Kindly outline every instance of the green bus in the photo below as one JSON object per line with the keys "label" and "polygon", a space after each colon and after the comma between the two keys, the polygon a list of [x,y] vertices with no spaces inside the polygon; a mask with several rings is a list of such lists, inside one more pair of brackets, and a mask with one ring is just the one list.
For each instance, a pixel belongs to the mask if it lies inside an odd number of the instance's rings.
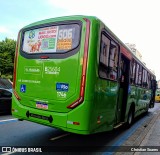
{"label": "green bus", "polygon": [[147,112],[149,107],[154,107],[156,77],[139,59],[134,56],[130,50],[102,21],[95,17],[89,16],[67,16],[39,21],[22,28],[19,32],[15,54],[14,73],[13,87],[12,108],[12,115],[20,120],[25,120],[64,130],[65,131],[80,134],[89,134],[112,130],[123,124],[130,126],[135,118],[143,112]]}

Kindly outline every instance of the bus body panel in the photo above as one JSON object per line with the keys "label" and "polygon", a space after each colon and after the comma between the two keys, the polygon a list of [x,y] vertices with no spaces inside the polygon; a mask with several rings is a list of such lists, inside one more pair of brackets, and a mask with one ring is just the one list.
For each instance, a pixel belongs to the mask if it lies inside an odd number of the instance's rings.
{"label": "bus body panel", "polygon": [[[55,111],[64,112],[69,110],[66,108],[70,103],[75,101],[79,96],[80,77],[81,71],[80,72],[81,66],[79,60],[79,53],[77,53],[77,54],[67,59],[61,60],[44,60],[46,61],[38,60],[29,60],[31,59],[24,60],[24,58],[20,57],[19,58],[19,65],[17,66],[19,71],[17,75],[17,77],[16,90],[18,94],[22,99],[20,102],[24,105],[35,108],[38,106],[38,103],[46,103],[49,111]],[[58,85],[66,87],[64,91],[61,91],[57,90]],[[39,74],[35,74],[33,73],[34,69],[35,71],[39,70]],[[32,73],[26,73],[26,69],[28,72],[32,70],[33,70]],[[24,90],[21,89],[24,87]],[[62,89],[64,88],[59,88]]]}
{"label": "bus body panel", "polygon": [[151,98],[151,90],[142,88],[138,88],[137,86],[131,85],[130,90],[130,92],[128,98],[127,104],[127,108],[125,116],[126,116],[125,121],[127,120],[128,113],[132,104],[136,105],[135,106],[135,110],[134,117],[136,117],[147,111],[149,107],[149,103]]}
{"label": "bus body panel", "polygon": [[95,107],[97,114],[96,112],[97,119],[96,117],[97,121],[95,122],[95,126],[97,126],[97,127],[103,124],[105,124],[106,128],[107,126],[111,126],[113,127],[114,122],[115,124],[115,112],[117,103],[118,95],[118,87],[116,82],[108,81],[101,79],[99,79],[96,84],[96,90],[95,99],[94,99],[96,103],[96,107]]}
{"label": "bus body panel", "polygon": [[[71,132],[82,134],[87,134],[91,133],[90,131],[89,124],[90,120],[88,119],[91,118],[87,115],[90,115],[90,111],[86,110],[84,112],[85,105],[86,107],[89,103],[86,102],[80,106],[75,110],[71,111],[67,113],[53,112],[48,111],[44,111],[37,109],[31,108],[27,106],[25,106],[19,103],[15,97],[13,95],[13,105],[12,105],[14,109],[14,117],[16,117],[22,120],[26,120],[49,126],[61,129],[66,131]],[[49,118],[52,117],[52,121],[49,121]],[[27,117],[27,113],[28,111],[30,115],[28,116]],[[83,111],[83,116],[82,114]],[[79,117],[80,116],[82,117]]]}

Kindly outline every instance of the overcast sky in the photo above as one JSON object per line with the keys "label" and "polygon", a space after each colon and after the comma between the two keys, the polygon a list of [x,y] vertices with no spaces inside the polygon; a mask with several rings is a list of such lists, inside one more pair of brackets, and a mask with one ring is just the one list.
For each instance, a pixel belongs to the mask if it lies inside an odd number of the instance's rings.
{"label": "overcast sky", "polygon": [[124,43],[134,43],[142,55],[143,59],[147,66],[149,68],[154,70],[156,74],[158,80],[160,80],[160,47],[159,49],[160,41],[159,37],[160,35],[160,0],[76,0],[14,0],[0,0],[0,41],[4,40],[6,37],[16,40],[19,29],[33,22],[49,18],[71,15],[89,15],[96,16],[102,20]]}

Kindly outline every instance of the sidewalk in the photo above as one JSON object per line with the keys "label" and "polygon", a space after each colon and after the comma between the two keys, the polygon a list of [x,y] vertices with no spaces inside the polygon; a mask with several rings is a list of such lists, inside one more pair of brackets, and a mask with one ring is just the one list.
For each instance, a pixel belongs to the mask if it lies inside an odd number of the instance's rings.
{"label": "sidewalk", "polygon": [[[131,150],[134,150],[135,148],[136,151],[124,152],[118,152],[114,154],[119,155],[152,155],[150,154],[159,155],[160,153],[160,109],[159,109],[155,112],[154,112],[153,116],[145,121],[135,132],[122,146],[131,146],[133,149]],[[138,151],[137,148],[140,149],[142,150],[140,151]],[[152,151],[153,149],[154,151],[153,153]],[[148,150],[149,150],[151,151],[149,152]],[[158,152],[155,151],[159,150],[158,151]],[[146,149],[147,151],[145,151]]]}
{"label": "sidewalk", "polygon": [[159,155],[160,153],[160,111],[158,111],[156,115],[157,115],[157,116],[152,126],[147,134],[144,138],[140,145],[141,146],[153,146],[153,148],[151,147],[153,149],[158,149],[159,152],[137,152],[133,154],[136,155],[148,155],[152,154]]}

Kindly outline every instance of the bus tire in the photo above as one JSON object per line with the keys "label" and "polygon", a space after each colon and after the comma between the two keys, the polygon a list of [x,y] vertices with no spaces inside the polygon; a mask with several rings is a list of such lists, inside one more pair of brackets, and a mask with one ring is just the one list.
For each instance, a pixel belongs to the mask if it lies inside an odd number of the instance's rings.
{"label": "bus tire", "polygon": [[147,106],[146,109],[145,114],[148,114],[149,106]]}
{"label": "bus tire", "polygon": [[130,128],[133,123],[134,117],[134,111],[132,107],[129,111],[126,125],[127,128]]}

